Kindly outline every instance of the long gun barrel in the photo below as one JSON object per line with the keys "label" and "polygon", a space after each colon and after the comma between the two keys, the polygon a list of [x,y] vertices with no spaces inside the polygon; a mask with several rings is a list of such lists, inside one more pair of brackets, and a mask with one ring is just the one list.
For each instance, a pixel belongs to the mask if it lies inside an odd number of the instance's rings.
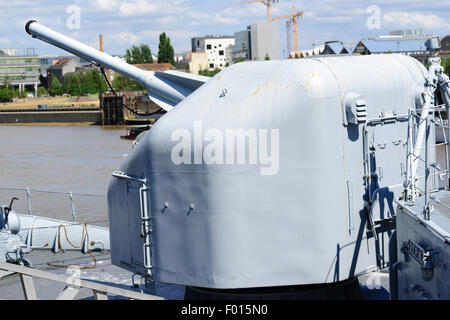
{"label": "long gun barrel", "polygon": [[95,49],[73,39],[48,28],[37,22],[32,20],[27,23],[25,28],[26,32],[36,38],[60,48],[84,59],[106,67],[113,70],[141,83],[149,92],[150,98],[156,103],[168,111],[203,84],[209,78],[174,71],[164,72],[160,72],[146,71],[129,64],[117,58]]}

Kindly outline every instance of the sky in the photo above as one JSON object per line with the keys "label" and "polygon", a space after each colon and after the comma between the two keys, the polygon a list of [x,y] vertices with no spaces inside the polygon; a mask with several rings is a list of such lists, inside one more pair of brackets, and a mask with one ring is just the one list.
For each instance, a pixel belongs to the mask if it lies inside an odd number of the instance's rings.
{"label": "sky", "polygon": [[[192,37],[215,34],[232,35],[254,23],[265,23],[267,19],[266,6],[260,3],[239,5],[234,1],[216,0],[74,0],[0,0],[0,48],[36,48],[38,54],[58,54],[63,52],[50,45],[32,38],[24,30],[26,22],[33,19],[53,29],[94,47],[99,48],[98,34],[103,34],[105,51],[111,54],[123,55],[126,49],[141,42],[149,45],[153,53],[157,53],[160,32],[167,32],[177,53],[189,51]],[[304,11],[304,16],[299,22],[299,45],[301,50],[311,49],[314,44],[318,45],[331,40],[340,40],[346,43],[355,43],[362,38],[373,37],[387,34],[393,30],[422,28],[428,34],[443,36],[450,34],[450,0],[388,0],[370,1],[342,0],[288,1],[281,0],[273,5],[273,17],[292,13],[294,4],[298,11]],[[286,29],[284,20],[276,22],[279,26],[282,54],[286,47]]]}

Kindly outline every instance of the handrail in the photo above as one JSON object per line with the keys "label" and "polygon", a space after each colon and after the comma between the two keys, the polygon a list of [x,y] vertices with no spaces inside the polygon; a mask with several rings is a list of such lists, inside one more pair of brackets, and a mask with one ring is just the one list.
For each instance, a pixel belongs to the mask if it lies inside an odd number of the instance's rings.
{"label": "handrail", "polygon": [[55,274],[45,271],[35,269],[4,262],[0,262],[0,270],[16,273],[20,274],[25,297],[28,300],[37,300],[37,297],[33,281],[33,277],[44,279],[66,284],[66,289],[58,295],[57,300],[73,300],[80,289],[84,288],[92,290],[95,298],[98,299],[107,299],[107,294],[122,296],[130,299],[141,300],[164,300],[164,298],[152,295],[140,293],[133,291],[96,283],[91,281],[78,279]]}

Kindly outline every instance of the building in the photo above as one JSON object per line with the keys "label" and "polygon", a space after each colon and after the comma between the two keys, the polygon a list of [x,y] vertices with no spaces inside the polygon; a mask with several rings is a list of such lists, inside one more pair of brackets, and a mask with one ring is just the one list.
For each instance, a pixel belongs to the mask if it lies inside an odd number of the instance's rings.
{"label": "building", "polygon": [[325,49],[325,45],[318,45],[320,46],[316,46],[312,49],[308,50],[304,50],[295,52],[291,52],[289,56],[289,59],[299,59],[308,57],[313,56],[322,55]]}
{"label": "building", "polygon": [[233,61],[245,59],[246,60],[265,60],[267,56],[270,60],[276,60],[280,59],[280,53],[279,30],[277,24],[273,23],[274,24],[253,24],[247,27],[247,30],[235,33],[235,45],[232,50]]}
{"label": "building", "polygon": [[277,24],[273,23],[274,24],[253,24],[249,26],[250,36],[251,60],[264,60],[268,56],[272,60],[280,60],[280,50],[279,33],[279,29]]}
{"label": "building", "polygon": [[425,64],[429,57],[429,54],[425,42],[429,39],[423,38],[413,38],[396,37],[392,38],[381,38],[369,39],[361,40],[354,49],[353,53],[358,54],[364,55],[373,54],[383,54],[396,53],[408,55],[413,57]]}
{"label": "building", "polygon": [[425,34],[424,30],[422,29],[406,29],[402,30],[390,31],[389,36],[401,37],[406,38],[429,38],[433,36]]}
{"label": "building", "polygon": [[36,97],[37,95],[37,90],[40,83],[39,76],[40,76],[39,67],[39,60],[38,56],[33,48],[26,49],[0,49],[0,90],[7,81],[15,90],[19,90],[21,92],[29,91],[33,92]]}
{"label": "building", "polygon": [[189,72],[195,74],[199,74],[200,69],[201,70],[205,70],[209,68],[209,64],[207,54],[206,52],[192,52],[187,55],[186,60],[186,61],[189,65]]}
{"label": "building", "polygon": [[250,34],[250,30],[243,30],[245,31],[236,32],[234,36],[235,38],[235,44],[232,49],[232,57],[234,63],[234,61],[243,60],[251,60]]}
{"label": "building", "polygon": [[73,60],[79,64],[79,65],[86,66],[92,63],[88,61],[74,55],[70,54],[65,54],[67,55],[39,55],[40,72],[43,77],[47,77],[48,76],[47,71],[51,66],[55,65],[58,61],[67,59],[69,60]]}
{"label": "building", "polygon": [[226,67],[232,63],[232,48],[235,43],[234,37],[230,36],[212,36],[198,37],[192,38],[192,52],[195,53],[202,52],[206,52],[208,61],[208,66],[210,70],[218,69],[222,69]]}
{"label": "building", "polygon": [[439,55],[443,58],[449,58],[450,56],[450,35],[448,35],[440,39],[441,50],[440,48]]}
{"label": "building", "polygon": [[348,45],[347,47],[340,41],[327,41],[329,42],[325,42],[324,48],[321,54],[325,55],[336,54],[348,54],[352,52],[348,50]]}
{"label": "building", "polygon": [[78,68],[79,68],[83,66],[78,62],[72,59],[61,59],[63,60],[59,60],[55,61],[54,65],[53,65],[47,69],[48,87],[52,86],[51,85],[51,79],[52,77],[56,77],[62,85],[63,84],[64,84],[65,77],[70,74],[72,74],[76,72]]}

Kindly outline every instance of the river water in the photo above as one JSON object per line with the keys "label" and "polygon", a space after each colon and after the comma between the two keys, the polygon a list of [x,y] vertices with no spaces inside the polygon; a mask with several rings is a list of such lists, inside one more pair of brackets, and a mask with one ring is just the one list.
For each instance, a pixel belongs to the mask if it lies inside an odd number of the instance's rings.
{"label": "river water", "polygon": [[131,151],[131,141],[120,139],[120,135],[124,133],[124,129],[105,129],[95,126],[0,126],[0,160],[1,166],[0,187],[30,188],[42,190],[95,194],[105,194],[113,171],[117,170],[124,159],[123,155]]}
{"label": "river water", "polygon": [[[0,160],[1,166],[0,187],[24,188],[29,187],[33,189],[54,191],[95,194],[105,195],[113,171],[117,170],[124,159],[123,155],[131,152],[131,141],[120,139],[120,135],[124,133],[124,129],[106,129],[96,126],[0,126]],[[437,158],[442,167],[445,168],[445,154],[443,146],[438,146],[437,151]]]}

